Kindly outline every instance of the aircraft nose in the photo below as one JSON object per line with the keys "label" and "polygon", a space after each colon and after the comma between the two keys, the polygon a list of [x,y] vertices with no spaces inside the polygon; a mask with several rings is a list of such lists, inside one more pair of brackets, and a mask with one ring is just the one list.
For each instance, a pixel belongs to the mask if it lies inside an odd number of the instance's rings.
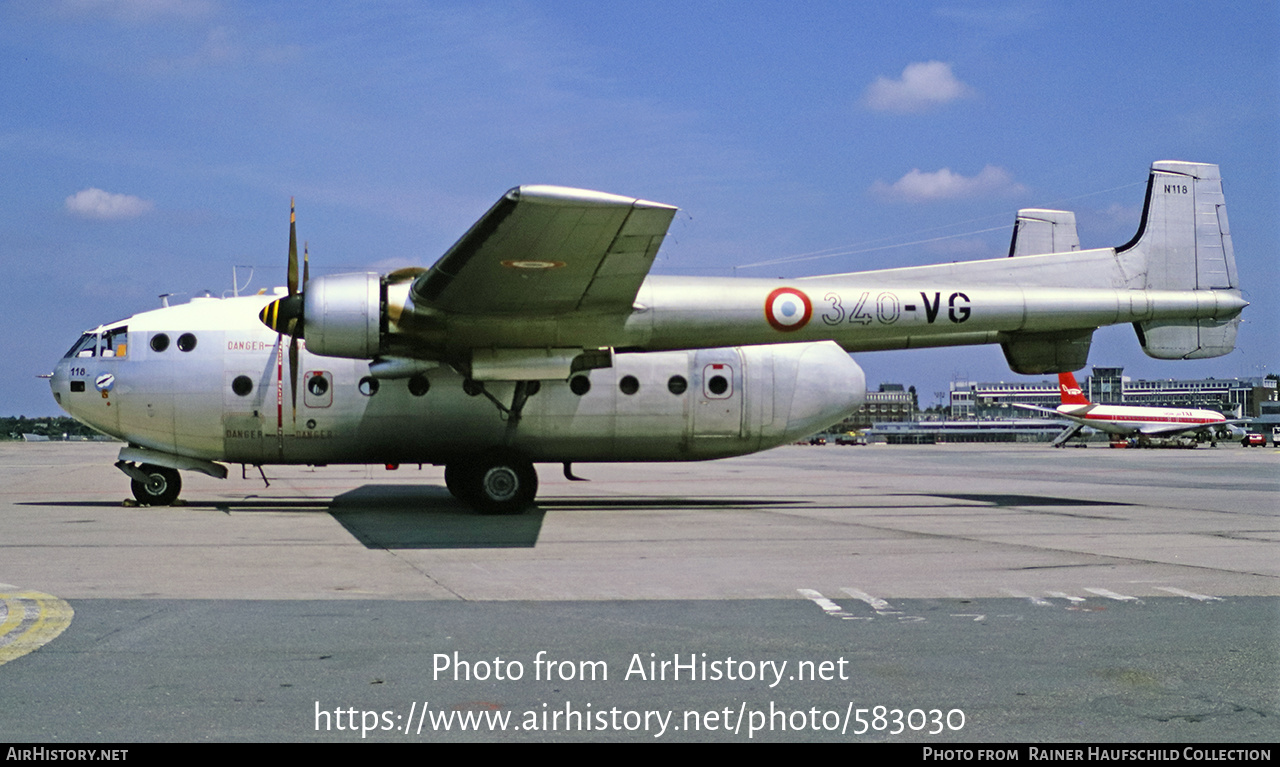
{"label": "aircraft nose", "polygon": [[63,398],[63,394],[67,389],[66,383],[68,379],[66,364],[61,363],[56,365],[52,373],[45,376],[48,380],[52,394],[56,402],[63,410],[67,410],[67,406]]}

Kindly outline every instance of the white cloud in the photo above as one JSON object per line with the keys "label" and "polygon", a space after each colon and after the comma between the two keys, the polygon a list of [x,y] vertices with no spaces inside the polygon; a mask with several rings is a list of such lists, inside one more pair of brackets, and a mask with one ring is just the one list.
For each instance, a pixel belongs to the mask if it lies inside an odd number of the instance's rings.
{"label": "white cloud", "polygon": [[1007,171],[996,166],[987,165],[976,176],[968,177],[954,173],[948,167],[928,174],[915,168],[891,185],[877,180],[871,187],[872,194],[887,199],[913,202],[1016,195],[1026,191],[1024,186],[1015,182]]}
{"label": "white cloud", "polygon": [[138,217],[154,209],[154,202],[130,195],[109,193],[97,188],[87,188],[65,198],[65,206],[68,212],[78,217],[101,220],[119,220]]}
{"label": "white cloud", "polygon": [[925,111],[971,95],[974,89],[955,78],[950,64],[936,61],[910,63],[904,69],[900,79],[879,78],[868,87],[864,95],[864,105],[875,111],[902,113],[916,113]]}

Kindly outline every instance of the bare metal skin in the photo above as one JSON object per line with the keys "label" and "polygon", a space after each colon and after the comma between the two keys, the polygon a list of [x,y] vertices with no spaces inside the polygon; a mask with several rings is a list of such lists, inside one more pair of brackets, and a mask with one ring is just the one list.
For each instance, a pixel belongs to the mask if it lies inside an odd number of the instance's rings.
{"label": "bare metal skin", "polygon": [[533,501],[537,480],[533,462],[581,462],[699,460],[745,454],[793,441],[839,420],[862,403],[865,377],[846,352],[999,343],[1016,373],[1073,371],[1085,365],[1093,329],[1132,322],[1146,353],[1159,358],[1206,358],[1230,352],[1243,306],[1217,166],[1164,161],[1153,165],[1141,228],[1130,244],[1080,252],[1071,213],[1030,209],[1021,212],[1009,258],[789,280],[660,277],[647,275],[676,208],[658,203],[562,187],[521,187],[508,193],[431,268],[308,278],[305,257],[300,281],[292,222],[288,286],[272,295],[194,301],[143,313],[87,332],[58,364],[50,380],[54,396],[69,414],[128,443],[119,462],[141,503],[172,503],[180,487],[179,468],[225,477],[223,464],[443,463],[451,492],[482,511],[517,512]]}

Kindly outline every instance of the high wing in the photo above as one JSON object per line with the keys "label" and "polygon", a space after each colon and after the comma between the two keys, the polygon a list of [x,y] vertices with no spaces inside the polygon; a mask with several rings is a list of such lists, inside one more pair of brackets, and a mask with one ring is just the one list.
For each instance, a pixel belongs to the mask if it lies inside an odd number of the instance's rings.
{"label": "high wing", "polygon": [[417,311],[437,311],[453,315],[549,316],[572,312],[628,314],[677,209],[669,205],[605,193],[554,186],[533,185],[515,188],[506,193],[477,223],[428,270],[415,279],[409,292]]}

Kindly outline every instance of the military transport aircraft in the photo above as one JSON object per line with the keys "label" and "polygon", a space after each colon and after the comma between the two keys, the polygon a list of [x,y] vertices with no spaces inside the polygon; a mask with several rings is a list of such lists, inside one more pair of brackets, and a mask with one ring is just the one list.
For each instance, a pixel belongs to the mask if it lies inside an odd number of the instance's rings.
{"label": "military transport aircraft", "polygon": [[1121,437],[1136,436],[1143,445],[1152,438],[1204,434],[1215,444],[1218,433],[1251,419],[1227,419],[1219,412],[1201,409],[1091,404],[1071,372],[1061,372],[1058,377],[1062,405],[1055,409],[1015,403],[1016,407],[1050,413],[1072,421],[1072,425],[1054,440],[1053,445],[1058,447],[1086,427]]}
{"label": "military transport aircraft", "polygon": [[288,285],[270,295],[197,299],[97,327],[83,334],[50,375],[54,397],[71,415],[126,442],[117,461],[141,504],[170,505],[179,495],[181,469],[225,478],[225,464],[431,463],[445,466],[445,484],[457,498],[487,513],[518,513],[536,497],[536,462],[560,462],[571,479],[571,462],[700,460],[750,453],[792,441],[841,419],[864,401],[865,376],[846,352],[999,343],[1013,371],[1030,375],[1083,368],[1094,329],[1131,322],[1147,355],[1165,359],[1212,357],[1231,351],[1243,307],[1217,165],[1158,161],[1151,168],[1140,231],[1121,247],[1034,254],[1074,237],[1074,220],[1031,215],[1007,258],[786,280],[649,276],[649,269],[677,208],[630,197],[552,186],[525,186],[510,190],[429,269],[308,277],[305,255],[300,282],[294,221],[291,214]]}

